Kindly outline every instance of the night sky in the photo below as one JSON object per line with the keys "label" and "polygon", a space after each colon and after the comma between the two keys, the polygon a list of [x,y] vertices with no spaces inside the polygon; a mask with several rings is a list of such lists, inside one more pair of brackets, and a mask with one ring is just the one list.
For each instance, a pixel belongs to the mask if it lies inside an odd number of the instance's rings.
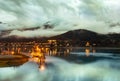
{"label": "night sky", "polygon": [[[4,30],[11,30],[9,34],[2,36],[5,37],[15,35],[19,36],[28,37],[48,36],[52,36],[64,33],[70,30],[83,29],[85,29],[93,31],[104,34],[111,33],[120,33],[120,4],[119,6],[120,0],[0,0],[0,32]],[[45,30],[43,25],[46,23],[50,25],[54,27],[46,29]]]}

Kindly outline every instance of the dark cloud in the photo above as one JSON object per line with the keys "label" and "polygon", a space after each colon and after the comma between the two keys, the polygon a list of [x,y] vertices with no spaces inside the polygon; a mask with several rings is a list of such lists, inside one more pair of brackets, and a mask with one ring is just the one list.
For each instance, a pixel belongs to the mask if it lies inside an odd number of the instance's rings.
{"label": "dark cloud", "polygon": [[120,28],[120,23],[113,23],[108,26],[113,27],[119,26]]}

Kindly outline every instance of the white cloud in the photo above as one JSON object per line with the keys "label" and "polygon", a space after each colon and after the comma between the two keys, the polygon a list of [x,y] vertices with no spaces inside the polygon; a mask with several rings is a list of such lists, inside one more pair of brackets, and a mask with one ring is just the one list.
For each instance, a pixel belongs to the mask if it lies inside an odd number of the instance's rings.
{"label": "white cloud", "polygon": [[[30,27],[41,26],[46,22],[50,21],[55,27],[52,31],[59,32],[63,31],[63,32],[76,29],[86,29],[94,31],[101,33],[105,33],[114,32],[120,33],[120,29],[118,25],[118,27],[114,27],[114,29],[108,26],[112,23],[120,23],[119,15],[120,13],[120,4],[119,6],[120,0],[0,0],[0,18],[2,22],[6,22],[9,24],[14,24],[14,26],[12,25],[10,26],[2,25],[0,29],[15,29],[27,27],[29,28]],[[41,35],[37,32],[34,36],[36,36]],[[34,33],[37,31],[31,31],[31,33],[34,32]],[[24,36],[26,35],[24,34],[20,34]],[[17,35],[19,34],[15,33],[13,33]],[[19,30],[18,32],[20,33]],[[45,32],[48,33],[50,32]],[[26,32],[28,32],[27,30]]]}
{"label": "white cloud", "polygon": [[11,14],[13,13],[7,13],[6,11],[2,10],[0,10],[0,21],[7,22],[11,22],[16,20],[17,18],[13,15]]}
{"label": "white cloud", "polygon": [[37,30],[32,31],[30,30],[24,31],[14,30],[8,35],[6,36],[15,36],[13,35],[22,37],[24,36],[25,37],[48,37],[58,35],[66,32],[60,31],[62,32],[58,32],[50,29],[47,30],[39,29]]}

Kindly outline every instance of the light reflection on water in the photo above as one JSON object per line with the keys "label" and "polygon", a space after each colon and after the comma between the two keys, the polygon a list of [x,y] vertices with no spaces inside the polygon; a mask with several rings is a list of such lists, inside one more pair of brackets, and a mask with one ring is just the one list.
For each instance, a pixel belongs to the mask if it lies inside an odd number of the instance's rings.
{"label": "light reflection on water", "polygon": [[46,65],[47,66],[46,68],[42,68],[42,70],[39,70],[39,66],[34,62],[28,62],[21,66],[16,68],[0,68],[0,81],[120,81],[120,66],[119,61],[107,60],[102,60],[87,64],[82,64],[70,63],[66,61],[55,57],[47,56]]}
{"label": "light reflection on water", "polygon": [[[0,81],[120,81],[120,57],[118,56],[114,56],[113,53],[101,53],[102,51],[100,53],[96,52],[98,51],[98,49],[86,47],[87,48],[81,49],[62,48],[41,48],[40,47],[41,52],[45,54],[46,56],[45,63],[42,63],[40,67],[39,65],[41,64],[36,63],[41,59],[36,58],[32,58],[26,63],[18,67],[8,67],[0,68]],[[82,63],[82,64],[74,62],[75,60],[71,59],[72,58],[76,58],[74,59],[85,61],[88,59],[92,58],[92,59],[93,61],[89,63],[89,62],[86,64]],[[21,51],[24,52],[32,53],[32,50],[28,50],[27,48],[19,48],[19,53],[21,49]],[[69,60],[72,60],[73,62],[69,62]],[[68,60],[65,59],[69,56]],[[101,58],[103,59],[98,59],[98,57]],[[97,60],[93,60],[94,59],[96,59],[97,57]],[[14,49],[10,49],[8,50],[12,50]],[[58,57],[63,56],[60,58]],[[64,59],[62,58],[65,57]],[[90,61],[89,59],[88,61]]]}

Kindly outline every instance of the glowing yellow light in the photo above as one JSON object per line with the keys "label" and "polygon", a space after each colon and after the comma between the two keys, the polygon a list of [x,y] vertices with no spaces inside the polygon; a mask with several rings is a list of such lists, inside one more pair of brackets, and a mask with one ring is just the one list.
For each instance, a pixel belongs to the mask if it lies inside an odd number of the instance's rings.
{"label": "glowing yellow light", "polygon": [[45,66],[43,65],[41,65],[40,68],[41,71],[45,70]]}
{"label": "glowing yellow light", "polygon": [[33,58],[33,60],[34,62],[39,63],[40,61],[40,59],[38,58]]}
{"label": "glowing yellow light", "polygon": [[86,46],[90,46],[90,43],[88,42],[87,41]]}
{"label": "glowing yellow light", "polygon": [[11,53],[13,56],[14,52],[14,51],[12,51]]}
{"label": "glowing yellow light", "polygon": [[68,49],[65,51],[69,54],[70,53],[70,49]]}
{"label": "glowing yellow light", "polygon": [[86,55],[87,56],[89,56],[90,52],[90,49],[85,49]]}

